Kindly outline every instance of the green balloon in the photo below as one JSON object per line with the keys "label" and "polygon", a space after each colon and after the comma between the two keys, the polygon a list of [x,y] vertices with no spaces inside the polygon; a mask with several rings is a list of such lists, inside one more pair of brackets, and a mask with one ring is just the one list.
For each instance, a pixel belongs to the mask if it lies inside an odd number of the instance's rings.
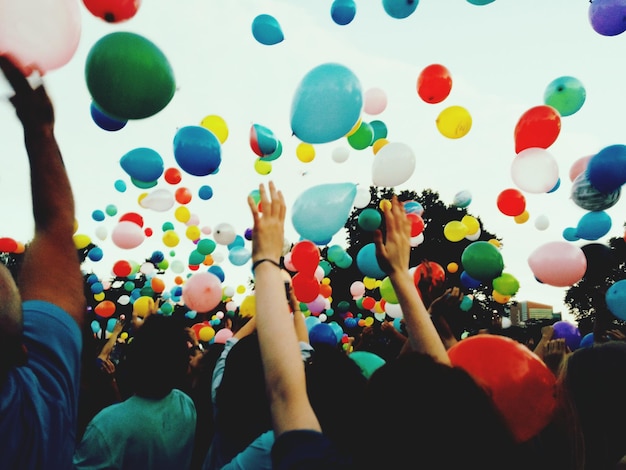
{"label": "green balloon", "polygon": [[375,371],[387,362],[379,356],[373,353],[366,351],[353,351],[348,357],[354,361],[359,367],[364,376],[369,379]]}
{"label": "green balloon", "polygon": [[466,247],[461,256],[461,262],[466,273],[472,278],[482,281],[490,281],[501,275],[503,268],[503,259],[498,248],[486,241],[475,241]]}
{"label": "green balloon", "polygon": [[512,275],[507,273],[502,273],[502,275],[494,279],[493,280],[492,285],[495,291],[496,291],[503,295],[508,296],[515,295],[519,289],[520,285],[518,280]]}
{"label": "green balloon", "polygon": [[93,45],[87,56],[85,68],[86,83],[93,100],[101,110],[110,116],[119,119],[142,119],[158,113],[171,101],[175,91],[175,81],[173,71],[165,55],[154,43],[139,35],[128,32],[116,32],[104,36]]}
{"label": "green balloon", "polygon": [[374,134],[374,130],[372,126],[367,122],[362,122],[358,129],[354,133],[347,137],[348,142],[351,147],[357,150],[362,150],[370,146],[373,142]]}
{"label": "green balloon", "polygon": [[359,214],[357,222],[360,228],[366,231],[373,231],[379,228],[382,221],[382,217],[380,213],[377,209],[370,208],[366,208]]}
{"label": "green balloon", "polygon": [[569,76],[562,76],[552,81],[548,86],[544,94],[544,103],[556,109],[561,116],[568,116],[573,114],[580,110],[584,103],[586,98],[586,91],[582,83],[577,78]]}
{"label": "green balloon", "polygon": [[391,281],[389,277],[385,277],[382,281],[379,290],[382,298],[387,302],[391,304],[398,304],[399,302]]}

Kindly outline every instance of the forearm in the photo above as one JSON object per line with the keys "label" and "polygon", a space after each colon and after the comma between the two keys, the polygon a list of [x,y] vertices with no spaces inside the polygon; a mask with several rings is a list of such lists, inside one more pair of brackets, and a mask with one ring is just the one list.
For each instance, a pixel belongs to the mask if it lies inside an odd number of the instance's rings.
{"label": "forearm", "polygon": [[296,334],[298,341],[302,342],[309,343],[308,329],[306,325],[304,316],[301,311],[295,310],[293,313],[293,318],[294,326]]}
{"label": "forearm", "polygon": [[114,347],[117,341],[118,335],[119,334],[113,333],[109,338],[105,344],[100,352],[99,356],[104,357],[102,358],[108,359],[110,354]]}

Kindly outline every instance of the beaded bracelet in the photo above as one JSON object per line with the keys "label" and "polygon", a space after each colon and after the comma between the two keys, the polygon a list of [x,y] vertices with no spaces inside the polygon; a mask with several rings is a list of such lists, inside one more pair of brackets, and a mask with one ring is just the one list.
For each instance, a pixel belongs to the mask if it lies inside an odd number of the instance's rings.
{"label": "beaded bracelet", "polygon": [[268,262],[272,264],[281,269],[284,267],[280,263],[268,258],[264,258],[254,262],[252,265],[252,271],[254,272],[257,266],[262,263],[264,262]]}

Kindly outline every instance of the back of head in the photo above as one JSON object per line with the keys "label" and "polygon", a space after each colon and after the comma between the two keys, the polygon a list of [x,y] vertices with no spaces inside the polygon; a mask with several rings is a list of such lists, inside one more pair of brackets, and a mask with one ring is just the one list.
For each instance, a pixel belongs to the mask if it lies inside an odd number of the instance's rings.
{"label": "back of head", "polygon": [[129,376],[131,379],[134,392],[138,395],[146,398],[159,399],[165,397],[174,388],[184,387],[189,361],[187,341],[188,337],[183,322],[177,318],[160,315],[150,315],[129,344],[127,356]]}
{"label": "back of head", "polygon": [[368,396],[370,400],[370,432],[386,432],[393,436],[393,449],[377,449],[364,457],[370,462],[390,468],[418,467],[443,469],[472,468],[490,469],[514,468],[514,442],[509,430],[487,394],[464,370],[447,366],[436,362],[430,357],[419,353],[410,353],[380,367],[371,377],[368,386]]}

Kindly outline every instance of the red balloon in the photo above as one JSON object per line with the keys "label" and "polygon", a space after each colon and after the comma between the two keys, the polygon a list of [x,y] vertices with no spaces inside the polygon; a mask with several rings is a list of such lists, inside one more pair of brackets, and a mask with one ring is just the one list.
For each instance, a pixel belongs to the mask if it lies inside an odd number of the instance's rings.
{"label": "red balloon", "polygon": [[292,284],[295,296],[300,302],[307,303],[314,301],[318,296],[320,292],[320,285],[316,278],[311,276],[308,276],[298,271],[292,278]]}
{"label": "red balloon", "polygon": [[415,213],[409,213],[405,216],[411,221],[411,237],[417,236],[423,232],[425,225],[423,218],[419,215]]}
{"label": "red balloon", "polygon": [[129,221],[134,223],[140,227],[143,227],[144,223],[143,217],[140,214],[132,212],[131,212],[123,214],[120,218],[119,221]]}
{"label": "red balloon", "polygon": [[523,213],[526,207],[526,201],[524,195],[519,190],[512,188],[502,190],[497,199],[497,208],[505,215],[511,216],[515,217]]}
{"label": "red balloon", "polygon": [[556,404],[556,378],[540,358],[522,344],[504,336],[482,334],[464,339],[449,349],[448,354],[453,366],[462,368],[486,389],[511,430],[518,443],[524,442],[537,435],[552,419]]}
{"label": "red balloon", "polygon": [[560,132],[561,126],[561,120],[560,115],[556,109],[547,105],[541,105],[529,109],[520,117],[514,131],[515,148],[515,152],[518,153],[525,149],[534,147],[546,149],[555,142]]}
{"label": "red balloon", "polygon": [[421,297],[422,293],[419,286],[422,281],[428,281],[428,294],[431,294],[443,286],[446,276],[445,269],[438,263],[431,261],[422,261],[415,269],[413,273],[413,281]]}
{"label": "red balloon", "polygon": [[192,195],[189,189],[188,188],[180,187],[182,188],[178,188],[175,192],[175,198],[177,202],[184,205],[184,204],[188,204],[191,200],[192,199]]}
{"label": "red balloon", "polygon": [[431,64],[423,69],[417,80],[417,92],[421,99],[427,103],[434,104],[443,101],[450,93],[452,86],[452,80],[448,69],[442,65],[438,64]]}
{"label": "red balloon", "polygon": [[171,168],[165,169],[164,176],[166,182],[172,185],[175,185],[179,183],[182,179],[182,177],[180,171],[176,168]]}
{"label": "red balloon", "polygon": [[4,238],[0,238],[0,252],[3,252],[12,253],[16,252],[18,248],[18,244],[14,239],[6,237],[2,237]]}
{"label": "red balloon", "polygon": [[116,308],[115,303],[109,300],[105,300],[96,305],[94,310],[97,315],[104,318],[108,318],[112,316],[115,312]]}
{"label": "red balloon", "polygon": [[364,309],[370,310],[374,308],[376,304],[376,300],[372,297],[366,296],[362,298],[362,305]]}
{"label": "red balloon", "polygon": [[84,4],[90,13],[110,23],[117,23],[125,21],[133,17],[137,12],[141,3],[140,0],[83,0]]}
{"label": "red balloon", "polygon": [[113,266],[112,270],[114,274],[118,277],[126,277],[130,275],[132,271],[132,265],[128,261],[124,260],[118,260]]}
{"label": "red balloon", "polygon": [[319,248],[312,242],[308,240],[302,240],[294,245],[291,251],[291,262],[298,272],[303,274],[307,277],[313,277],[314,274],[319,264],[320,258]]}

